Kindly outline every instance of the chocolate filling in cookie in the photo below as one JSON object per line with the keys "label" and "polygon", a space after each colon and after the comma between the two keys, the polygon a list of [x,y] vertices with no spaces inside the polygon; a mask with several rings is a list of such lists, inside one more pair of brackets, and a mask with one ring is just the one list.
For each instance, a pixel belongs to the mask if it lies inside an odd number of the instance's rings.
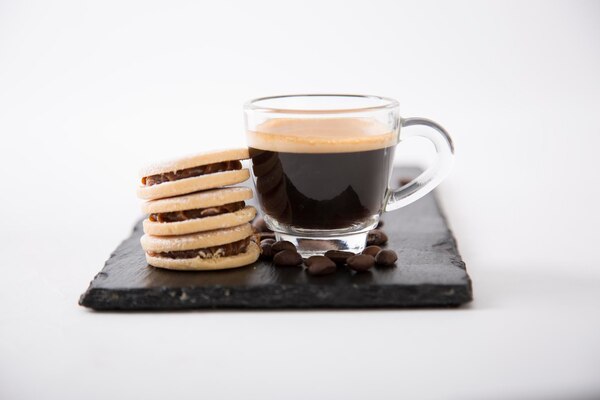
{"label": "chocolate filling in cookie", "polygon": [[162,252],[156,252],[148,251],[148,254],[153,257],[159,257],[175,259],[186,259],[199,257],[205,259],[231,256],[244,253],[251,239],[252,238],[249,237],[235,242],[204,248],[180,251]]}
{"label": "chocolate filling in cookie", "polygon": [[176,222],[207,217],[214,216],[226,213],[232,213],[240,210],[245,207],[245,201],[240,201],[223,205],[203,208],[199,208],[195,209],[161,213],[153,213],[149,215],[149,220],[155,222]]}
{"label": "chocolate filling in cookie", "polygon": [[219,172],[239,170],[242,169],[242,163],[238,160],[231,161],[226,161],[200,166],[169,172],[148,176],[142,178],[142,184],[146,186],[150,186],[166,182],[174,181]]}

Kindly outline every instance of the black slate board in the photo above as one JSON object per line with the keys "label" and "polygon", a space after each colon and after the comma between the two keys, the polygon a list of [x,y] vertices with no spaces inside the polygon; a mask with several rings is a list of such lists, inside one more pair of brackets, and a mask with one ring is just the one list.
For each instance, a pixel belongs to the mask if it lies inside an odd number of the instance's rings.
{"label": "black slate board", "polygon": [[[249,266],[231,270],[202,272],[181,272],[158,269],[147,265],[138,240],[142,234],[141,221],[136,225],[130,237],[120,244],[80,298],[80,305],[98,310],[159,310],[225,308],[269,309],[274,308],[360,308],[457,306],[473,300],[471,283],[451,232],[433,194],[429,194],[420,200],[404,208],[384,215],[384,229],[390,238],[387,247],[397,251],[399,259],[395,267],[377,267],[368,272],[356,273],[344,267],[332,275],[316,277],[310,276],[301,268],[281,268],[260,260]],[[393,182],[404,176],[415,176],[417,169],[395,169]]]}

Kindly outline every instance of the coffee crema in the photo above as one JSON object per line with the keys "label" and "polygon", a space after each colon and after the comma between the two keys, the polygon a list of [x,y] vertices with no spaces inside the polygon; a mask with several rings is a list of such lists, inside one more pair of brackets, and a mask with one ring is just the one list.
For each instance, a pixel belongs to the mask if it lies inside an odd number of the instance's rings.
{"label": "coffee crema", "polygon": [[397,136],[397,132],[390,132],[386,126],[375,121],[357,118],[297,119],[282,118],[269,120],[247,135],[258,197],[264,212],[280,223],[303,229],[337,229],[360,224],[379,213],[384,206]]}
{"label": "coffee crema", "polygon": [[282,118],[278,119],[272,119],[258,126],[256,130],[247,132],[247,138],[249,147],[266,150],[296,153],[339,153],[374,150],[394,146],[397,142],[397,133],[389,131],[387,126],[374,120],[362,118],[315,118],[307,119]]}

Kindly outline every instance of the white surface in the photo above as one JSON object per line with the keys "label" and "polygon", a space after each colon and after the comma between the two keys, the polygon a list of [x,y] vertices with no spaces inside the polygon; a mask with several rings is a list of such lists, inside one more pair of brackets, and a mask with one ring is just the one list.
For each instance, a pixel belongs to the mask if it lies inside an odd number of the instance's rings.
{"label": "white surface", "polygon": [[[13,2],[0,2],[0,161],[3,183],[0,204],[0,399],[125,398],[143,393],[145,398],[282,398],[363,398],[486,399],[572,397],[580,393],[600,395],[600,276],[598,259],[600,107],[600,3],[591,1],[533,2],[210,2],[210,8],[197,2]],[[460,310],[312,312],[224,312],[97,314],[77,306],[77,298],[140,213],[134,193],[136,169],[148,161],[211,147],[227,147],[243,141],[241,103],[255,96],[297,92],[343,92],[379,94],[400,99],[403,116],[423,115],[441,122],[456,140],[457,162],[451,176],[440,188],[443,203],[474,282],[475,302]],[[400,162],[413,162],[426,146],[404,144]]]}

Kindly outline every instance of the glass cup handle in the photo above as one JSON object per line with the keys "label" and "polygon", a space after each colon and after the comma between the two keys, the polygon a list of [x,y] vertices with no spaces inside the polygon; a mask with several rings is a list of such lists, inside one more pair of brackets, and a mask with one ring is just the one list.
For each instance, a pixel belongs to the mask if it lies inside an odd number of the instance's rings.
{"label": "glass cup handle", "polygon": [[391,211],[405,206],[419,199],[427,194],[431,191],[447,176],[451,169],[454,159],[454,146],[451,138],[443,127],[431,120],[423,118],[407,118],[401,120],[401,127],[409,127],[415,125],[423,125],[433,129],[426,130],[421,133],[410,133],[413,130],[401,131],[402,138],[421,137],[428,139],[434,144],[437,155],[436,160],[422,173],[413,180],[397,189],[390,192],[384,211]]}

